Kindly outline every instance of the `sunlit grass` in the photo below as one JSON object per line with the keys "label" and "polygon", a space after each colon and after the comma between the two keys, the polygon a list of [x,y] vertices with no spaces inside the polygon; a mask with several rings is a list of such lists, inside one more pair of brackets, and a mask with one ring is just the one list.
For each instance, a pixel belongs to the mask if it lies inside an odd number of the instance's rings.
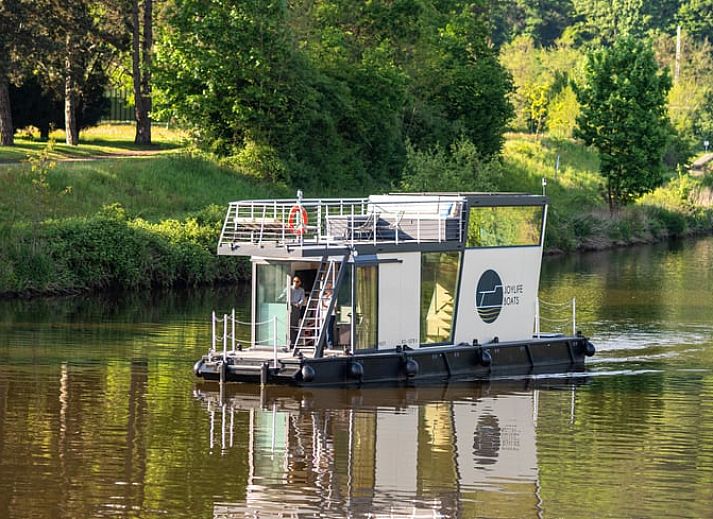
{"label": "sunlit grass", "polygon": [[29,174],[29,164],[16,164],[0,166],[0,184],[4,186],[0,193],[0,220],[18,222],[77,216],[88,216],[97,212],[103,205],[120,203],[131,217],[139,216],[152,220],[179,218],[213,204],[224,205],[233,200],[248,198],[282,196],[286,194],[271,186],[259,184],[213,162],[180,154],[140,158],[109,159],[85,162],[60,162],[48,175],[49,189],[47,193],[39,193]]}
{"label": "sunlit grass", "polygon": [[[55,140],[53,158],[60,160],[65,159],[80,159],[101,158],[116,155],[127,155],[149,153],[165,154],[175,152],[186,145],[186,134],[179,129],[166,127],[166,125],[154,124],[152,128],[152,146],[142,146],[134,144],[135,128],[134,124],[102,124],[85,130],[80,133],[80,142],[78,146],[70,146],[65,144],[65,133],[62,129],[51,133],[50,137]],[[0,162],[15,162],[26,160],[28,156],[37,154],[46,146],[46,142],[39,140],[39,134],[36,130],[24,129],[15,135],[15,145],[11,147],[0,147]]]}

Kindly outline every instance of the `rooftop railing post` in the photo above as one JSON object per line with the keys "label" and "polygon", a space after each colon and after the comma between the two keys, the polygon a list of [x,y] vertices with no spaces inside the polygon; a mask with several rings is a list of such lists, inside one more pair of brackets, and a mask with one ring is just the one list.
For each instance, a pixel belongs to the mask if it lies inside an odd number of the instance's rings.
{"label": "rooftop railing post", "polygon": [[281,235],[283,245],[286,241],[285,232],[286,223],[285,218],[285,206],[281,204],[282,215],[280,219]]}
{"label": "rooftop railing post", "polygon": [[273,316],[272,337],[273,335],[273,368],[277,369],[277,316]]}
{"label": "rooftop railing post", "polygon": [[576,335],[576,298],[572,298],[572,332],[573,336]]}
{"label": "rooftop railing post", "polygon": [[321,244],[322,230],[322,204],[321,200],[318,200],[317,213],[317,242]]}
{"label": "rooftop railing post", "polygon": [[378,214],[374,208],[374,215],[372,219],[373,221],[372,225],[373,229],[373,241],[374,245],[376,245],[377,239],[377,228]]}

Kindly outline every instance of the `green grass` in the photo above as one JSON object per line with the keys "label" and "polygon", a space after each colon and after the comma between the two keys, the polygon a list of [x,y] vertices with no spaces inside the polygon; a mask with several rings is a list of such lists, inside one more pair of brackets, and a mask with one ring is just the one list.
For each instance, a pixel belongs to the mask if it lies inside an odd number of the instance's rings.
{"label": "green grass", "polygon": [[[499,181],[499,190],[542,193],[542,177],[547,181],[546,190],[550,203],[546,243],[549,248],[565,250],[606,248],[612,246],[655,241],[668,237],[710,231],[713,227],[713,211],[696,204],[700,191],[706,187],[707,177],[695,178],[685,174],[679,176],[671,173],[667,182],[662,187],[643,197],[632,206],[620,209],[611,215],[604,197],[605,181],[599,172],[599,160],[596,151],[572,140],[555,139],[547,136],[539,138],[528,134],[511,133],[507,135],[503,156],[505,173]],[[559,173],[555,173],[556,158],[559,153],[560,159]]]}
{"label": "green grass", "polygon": [[182,154],[137,158],[110,159],[85,162],[59,162],[48,176],[49,188],[46,193],[39,191],[33,183],[29,164],[0,165],[0,182],[4,187],[0,192],[0,221],[13,222],[64,218],[75,216],[89,216],[96,213],[102,206],[117,203],[122,205],[130,217],[139,217],[156,221],[167,218],[182,218],[211,204],[226,205],[229,201],[247,198],[277,196],[286,194],[268,186],[261,185],[211,161]]}
{"label": "green grass", "polygon": [[[547,179],[546,194],[562,209],[566,208],[591,209],[602,205],[602,197],[604,182],[599,172],[599,160],[596,152],[573,141],[553,139],[548,137],[540,138],[527,134],[508,134],[503,153],[505,168],[505,174],[499,187],[504,191],[517,191],[535,193],[542,193],[542,178]],[[560,158],[559,172],[555,167],[558,154]]]}
{"label": "green grass", "polygon": [[[135,129],[133,125],[115,124],[106,124],[84,130],[80,135],[80,142],[78,146],[71,146],[64,144],[66,134],[61,130],[53,132],[49,136],[56,141],[53,158],[57,160],[103,158],[119,155],[146,154],[165,154],[177,152],[186,145],[186,137],[184,133],[176,129],[169,129],[164,126],[154,125],[152,129],[152,138],[153,144],[149,146],[140,146],[133,143]],[[25,161],[27,157],[40,153],[47,144],[39,140],[38,132],[26,129],[17,133],[15,137],[15,145],[11,147],[0,147],[0,164]]]}
{"label": "green grass", "polygon": [[[138,157],[125,157],[140,150],[133,145],[133,127],[113,125],[100,127],[84,133],[82,146],[67,150],[60,145],[52,157],[59,159],[53,167],[45,167],[43,175],[26,160],[0,164],[0,294],[53,294],[115,287],[128,288],[230,282],[248,274],[244,262],[218,256],[214,253],[226,204],[232,200],[294,196],[290,188],[260,182],[206,157],[191,156],[182,146],[182,136],[177,132],[155,130],[159,153]],[[524,134],[508,134],[504,149],[502,174],[495,177],[499,191],[542,193],[542,177],[547,179],[546,193],[550,199],[546,245],[551,249],[587,249],[647,241],[713,229],[713,211],[697,204],[695,200],[710,200],[711,176],[672,175],[670,182],[631,206],[610,215],[603,196],[604,188],[596,152],[574,141],[540,138]],[[46,144],[18,138],[19,146],[13,153],[31,153],[40,158]],[[367,195],[353,186],[341,186],[341,193],[308,193],[309,196]],[[61,160],[84,153],[91,157],[103,156],[102,160]],[[560,155],[560,171],[555,175],[556,155]]]}
{"label": "green grass", "polygon": [[[286,197],[285,188],[259,183],[209,159],[192,156],[178,148],[178,141],[164,141],[164,150],[173,151],[135,158],[106,158],[101,160],[69,161],[61,149],[51,157],[60,157],[54,165],[34,170],[28,161],[0,164],[0,276],[0,295],[44,295],[102,289],[107,287],[130,288],[232,282],[247,275],[246,262],[215,256],[215,250],[227,202],[240,199]],[[87,135],[87,144],[80,145],[80,151],[94,154],[97,149],[113,155],[120,149],[135,150],[126,140],[126,128],[101,127]],[[45,145],[38,144],[34,149],[39,157]]]}

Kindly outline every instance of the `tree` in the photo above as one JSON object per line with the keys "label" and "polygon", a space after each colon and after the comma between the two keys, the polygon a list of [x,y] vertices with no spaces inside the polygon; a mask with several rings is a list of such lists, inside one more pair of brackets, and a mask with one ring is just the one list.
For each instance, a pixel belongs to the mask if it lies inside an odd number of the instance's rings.
{"label": "tree", "polygon": [[583,139],[586,144],[595,146],[600,153],[601,171],[607,182],[607,198],[611,213],[616,208],[657,187],[663,180],[662,155],[671,132],[666,110],[666,97],[672,83],[667,71],[658,68],[651,45],[647,42],[629,37],[624,37],[617,40],[611,48],[593,52],[588,58],[586,66],[584,84],[577,85],[576,92],[581,108],[575,137]]}
{"label": "tree", "polygon": [[138,0],[131,0],[132,55],[132,72],[136,121],[136,127],[135,144],[151,145],[151,121],[150,116],[152,108],[151,81],[151,73],[153,46],[153,0],[143,0],[143,13]]}
{"label": "tree", "polygon": [[0,0],[0,145],[9,146],[14,144],[14,125],[12,120],[9,87],[11,83],[20,83],[30,65],[28,58],[37,44],[42,38],[42,32],[37,30],[36,23],[38,19],[37,5],[25,0]]}
{"label": "tree", "polygon": [[[15,128],[22,128],[28,126],[33,126],[39,129],[41,140],[47,140],[52,128],[63,129],[65,124],[64,101],[62,95],[43,87],[35,76],[29,76],[19,88],[11,84],[9,93],[12,106],[12,117]],[[77,126],[79,130],[95,125],[99,120],[108,107],[109,101],[104,92],[107,81],[103,71],[99,69],[90,74],[88,80],[82,83],[79,96],[75,107]]]}
{"label": "tree", "polygon": [[701,40],[706,39],[713,44],[713,0],[683,0],[677,15],[678,20],[686,31],[693,36]]}
{"label": "tree", "polygon": [[610,44],[621,36],[632,35],[642,36],[651,26],[651,17],[647,12],[645,0],[572,0],[575,12],[579,21],[575,26],[575,30],[580,40],[590,42],[594,45],[603,44]]}

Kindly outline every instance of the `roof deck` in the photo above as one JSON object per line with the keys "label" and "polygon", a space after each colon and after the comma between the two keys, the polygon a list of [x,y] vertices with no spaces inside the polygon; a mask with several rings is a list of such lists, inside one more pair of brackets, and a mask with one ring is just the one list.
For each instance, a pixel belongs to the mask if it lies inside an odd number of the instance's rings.
{"label": "roof deck", "polygon": [[230,203],[224,223],[217,254],[245,256],[261,255],[281,257],[337,255],[353,250],[459,249],[463,247],[467,222],[467,206],[524,205],[544,205],[545,198],[531,195],[475,194],[448,193],[444,194],[403,194],[373,195],[367,198],[257,200]]}

